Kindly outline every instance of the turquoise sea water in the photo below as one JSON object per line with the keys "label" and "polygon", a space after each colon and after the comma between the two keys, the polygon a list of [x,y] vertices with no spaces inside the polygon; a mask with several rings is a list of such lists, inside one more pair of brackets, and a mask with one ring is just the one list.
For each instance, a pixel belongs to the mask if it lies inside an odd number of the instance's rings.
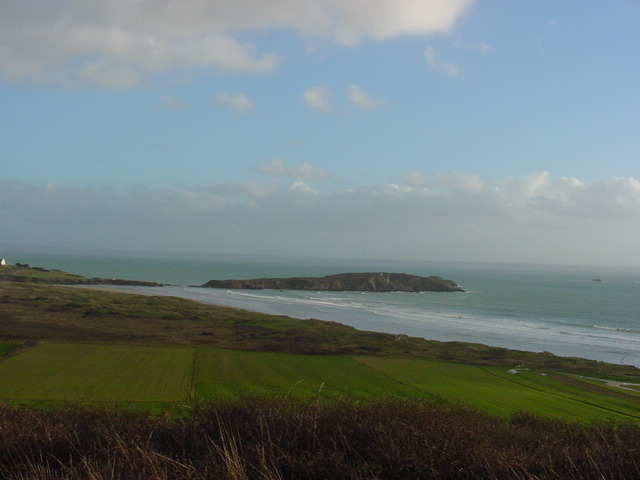
{"label": "turquoise sea water", "polygon": [[[640,269],[628,268],[531,266],[436,262],[259,260],[212,258],[158,258],[9,252],[1,254],[11,263],[19,262],[50,268],[57,268],[81,275],[157,281],[174,285],[142,290],[302,318],[316,318],[341,322],[361,329],[405,334],[446,341],[469,341],[524,350],[539,351],[640,366]],[[280,291],[229,291],[193,287],[212,279],[324,275],[348,271],[388,271],[441,276],[455,280],[467,293],[367,293]]]}

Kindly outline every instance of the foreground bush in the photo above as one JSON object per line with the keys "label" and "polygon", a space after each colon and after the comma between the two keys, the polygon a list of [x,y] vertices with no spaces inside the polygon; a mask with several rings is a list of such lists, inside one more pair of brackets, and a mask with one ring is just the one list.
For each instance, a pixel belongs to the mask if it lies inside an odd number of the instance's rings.
{"label": "foreground bush", "polygon": [[493,417],[468,409],[418,401],[388,400],[365,404],[346,402],[310,403],[254,398],[223,404],[197,406],[189,417],[175,420],[167,416],[153,417],[141,412],[107,408],[67,407],[48,410],[0,406],[0,479],[155,479],[461,479],[640,479],[640,426],[624,424],[573,424],[521,414],[508,419]]}

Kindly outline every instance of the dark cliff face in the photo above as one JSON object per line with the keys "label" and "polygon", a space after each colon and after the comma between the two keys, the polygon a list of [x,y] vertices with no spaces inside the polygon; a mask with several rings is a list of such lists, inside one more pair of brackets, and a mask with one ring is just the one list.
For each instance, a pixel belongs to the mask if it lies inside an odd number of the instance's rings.
{"label": "dark cliff face", "polygon": [[437,276],[426,277],[399,273],[345,273],[320,277],[265,278],[241,280],[212,280],[201,286],[212,288],[243,289],[268,289],[346,291],[361,291],[384,292],[400,291],[413,292],[435,291],[442,292],[460,292],[464,291],[454,282]]}

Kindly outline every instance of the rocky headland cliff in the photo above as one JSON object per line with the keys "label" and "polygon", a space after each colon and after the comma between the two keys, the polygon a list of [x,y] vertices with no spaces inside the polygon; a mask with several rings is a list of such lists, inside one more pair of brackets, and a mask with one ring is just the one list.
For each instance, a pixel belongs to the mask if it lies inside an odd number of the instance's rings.
{"label": "rocky headland cliff", "polygon": [[293,290],[345,291],[391,292],[395,291],[412,292],[459,292],[463,291],[456,283],[438,276],[431,276],[427,277],[400,273],[393,273],[377,272],[375,273],[344,273],[319,277],[262,278],[241,280],[211,280],[201,286],[211,288],[242,289],[270,289]]}

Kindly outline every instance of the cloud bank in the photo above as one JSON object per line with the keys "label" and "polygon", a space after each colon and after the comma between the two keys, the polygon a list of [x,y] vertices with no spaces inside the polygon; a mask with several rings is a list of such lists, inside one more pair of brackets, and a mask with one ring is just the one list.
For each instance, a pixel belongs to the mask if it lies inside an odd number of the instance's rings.
{"label": "cloud bank", "polygon": [[633,178],[620,178],[586,184],[572,177],[551,181],[547,172],[486,182],[476,176],[457,173],[421,178],[423,185],[393,184],[365,186],[352,190],[325,192],[312,189],[301,179],[318,173],[312,166],[296,169],[274,160],[264,165],[262,170],[277,176],[295,178],[292,182],[274,181],[266,183],[210,184],[195,188],[133,189],[120,191],[108,188],[88,189],[18,183],[0,183],[0,223],[12,226],[4,231],[3,242],[156,251],[186,251],[393,259],[507,261],[570,264],[640,265],[637,243],[640,238],[640,182]]}
{"label": "cloud bank", "polygon": [[365,2],[358,0],[246,0],[242,1],[210,0],[59,0],[52,2],[29,0],[0,0],[0,75],[13,82],[57,83],[71,86],[87,84],[108,88],[129,88],[140,84],[148,74],[184,68],[213,68],[225,71],[258,73],[271,71],[278,67],[279,59],[274,52],[260,52],[255,44],[237,39],[244,32],[289,29],[304,37],[318,37],[344,45],[352,45],[365,38],[379,41],[403,35],[424,35],[452,30],[455,21],[471,7],[473,0],[372,0]]}

